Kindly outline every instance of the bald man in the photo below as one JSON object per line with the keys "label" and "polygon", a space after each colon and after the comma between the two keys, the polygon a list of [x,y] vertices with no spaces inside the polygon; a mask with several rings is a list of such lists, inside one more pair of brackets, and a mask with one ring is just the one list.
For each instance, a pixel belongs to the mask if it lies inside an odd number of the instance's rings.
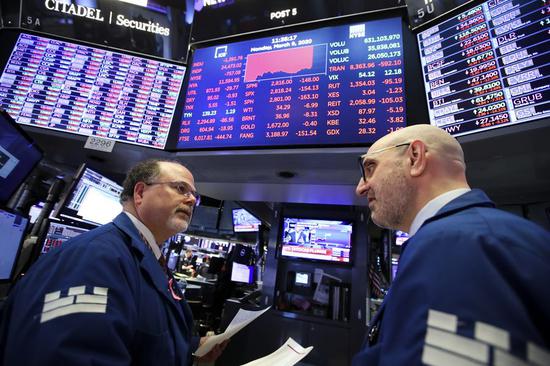
{"label": "bald man", "polygon": [[356,189],[357,195],[367,198],[373,222],[382,227],[406,232],[411,236],[403,248],[396,277],[380,309],[371,323],[363,349],[354,357],[353,365],[522,365],[526,364],[550,365],[550,233],[529,221],[496,209],[488,197],[480,190],[469,188],[465,173],[464,154],[458,142],[444,130],[428,125],[416,125],[399,130],[380,139],[360,158],[362,174]]}
{"label": "bald man", "polygon": [[[168,238],[187,229],[195,206],[199,201],[192,173],[177,161],[163,160],[147,160],[137,164],[127,173],[120,199],[124,210],[112,222],[73,238],[40,259],[14,288],[0,314],[0,365],[193,365],[193,353],[205,338],[195,337],[192,313],[170,273],[166,269],[159,248]],[[200,360],[214,361],[225,347],[226,343],[217,346]]]}

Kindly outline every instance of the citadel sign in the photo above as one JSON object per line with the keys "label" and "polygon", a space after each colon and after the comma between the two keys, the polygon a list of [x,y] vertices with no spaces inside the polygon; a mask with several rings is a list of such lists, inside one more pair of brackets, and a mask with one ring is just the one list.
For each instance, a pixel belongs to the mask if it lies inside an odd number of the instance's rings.
{"label": "citadel sign", "polygon": [[165,36],[170,36],[170,29],[161,25],[157,22],[150,21],[146,22],[129,19],[123,14],[115,14],[111,11],[105,14],[102,13],[102,9],[98,9],[86,6],[63,2],[56,0],[45,0],[44,5],[48,10],[74,16],[88,19],[100,22],[105,22],[105,17],[106,15],[108,24],[115,24],[119,26],[135,29]]}

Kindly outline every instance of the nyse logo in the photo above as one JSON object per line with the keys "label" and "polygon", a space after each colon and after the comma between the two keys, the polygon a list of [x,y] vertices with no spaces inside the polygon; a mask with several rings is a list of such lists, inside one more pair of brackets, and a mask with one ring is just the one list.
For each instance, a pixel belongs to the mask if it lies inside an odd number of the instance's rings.
{"label": "nyse logo", "polygon": [[353,25],[349,27],[349,37],[350,39],[357,38],[364,38],[365,36],[365,24],[359,24],[357,25]]}
{"label": "nyse logo", "polygon": [[215,52],[215,58],[222,58],[227,56],[227,46],[218,46],[220,47],[216,47]]}
{"label": "nyse logo", "polygon": [[433,1],[434,0],[424,0],[424,4],[425,6],[417,10],[417,15],[419,19],[420,19],[424,18],[427,14],[431,14],[434,13],[435,9],[435,7]]}

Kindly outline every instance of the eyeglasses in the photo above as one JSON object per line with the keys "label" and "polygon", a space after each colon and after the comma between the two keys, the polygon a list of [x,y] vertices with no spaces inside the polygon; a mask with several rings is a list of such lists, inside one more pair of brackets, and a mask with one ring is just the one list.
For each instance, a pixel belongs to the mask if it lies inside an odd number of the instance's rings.
{"label": "eyeglasses", "polygon": [[146,185],[156,185],[165,184],[176,190],[180,194],[189,199],[192,197],[196,200],[194,206],[198,206],[200,204],[201,196],[195,191],[191,189],[187,183],[180,181],[171,181],[169,182],[145,182]]}
{"label": "eyeglasses", "polygon": [[359,167],[360,165],[361,177],[365,183],[368,177],[372,176],[374,169],[374,164],[370,164],[369,163],[369,167],[365,167],[365,163],[364,160],[372,155],[380,153],[384,151],[399,147],[405,146],[409,146],[412,142],[405,142],[376,150],[371,152],[371,151],[358,157]]}

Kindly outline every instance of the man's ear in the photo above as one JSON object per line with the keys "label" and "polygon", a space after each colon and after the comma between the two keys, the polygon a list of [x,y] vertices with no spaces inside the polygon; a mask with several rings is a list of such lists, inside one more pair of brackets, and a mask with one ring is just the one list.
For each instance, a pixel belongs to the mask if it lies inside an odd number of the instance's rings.
{"label": "man's ear", "polygon": [[134,202],[136,206],[140,204],[143,200],[143,195],[145,187],[145,183],[143,182],[138,182],[134,187],[134,192],[133,198],[134,196]]}
{"label": "man's ear", "polygon": [[412,177],[417,177],[423,174],[427,166],[426,156],[427,148],[423,142],[419,140],[414,140],[416,141],[411,142],[408,153],[409,154],[410,168],[410,173]]}

